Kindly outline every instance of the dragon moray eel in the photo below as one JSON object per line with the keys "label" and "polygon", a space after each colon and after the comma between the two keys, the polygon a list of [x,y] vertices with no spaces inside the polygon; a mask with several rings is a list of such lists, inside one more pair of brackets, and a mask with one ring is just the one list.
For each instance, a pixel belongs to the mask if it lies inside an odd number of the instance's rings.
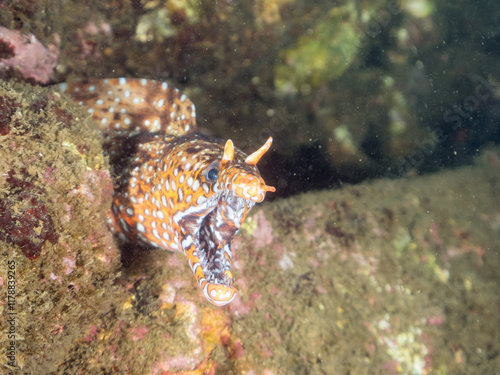
{"label": "dragon moray eel", "polygon": [[59,84],[60,89],[71,96],[78,105],[86,107],[99,126],[104,136],[104,146],[111,159],[114,173],[117,177],[110,218],[110,226],[120,239],[184,253],[199,285],[208,301],[217,306],[222,306],[231,302],[237,294],[237,290],[233,285],[234,279],[230,270],[232,254],[230,244],[249,211],[258,202],[262,202],[267,191],[275,192],[275,188],[265,184],[256,166],[258,161],[271,145],[272,137],[257,151],[248,156],[234,146],[231,140],[224,141],[198,133],[195,118],[195,106],[182,92],[164,82],[142,79],[118,78]]}

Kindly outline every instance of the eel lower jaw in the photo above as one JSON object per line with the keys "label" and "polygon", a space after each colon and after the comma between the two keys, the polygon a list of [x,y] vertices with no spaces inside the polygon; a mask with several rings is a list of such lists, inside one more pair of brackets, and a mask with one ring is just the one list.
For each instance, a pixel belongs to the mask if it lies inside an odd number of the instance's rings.
{"label": "eel lower jaw", "polygon": [[238,293],[237,289],[231,286],[220,284],[207,283],[203,287],[203,292],[206,299],[213,304],[217,306],[224,306],[229,303],[233,301]]}
{"label": "eel lower jaw", "polygon": [[[229,244],[225,244],[224,248],[215,250],[216,258],[220,261],[205,262],[201,265],[204,278],[200,283],[204,296],[208,301],[217,306],[223,306],[233,301],[238,293],[238,290],[232,286],[234,279],[230,270],[231,262],[226,256],[226,251],[230,252],[229,248]],[[205,252],[208,250],[200,250]],[[205,253],[205,259],[207,258]]]}

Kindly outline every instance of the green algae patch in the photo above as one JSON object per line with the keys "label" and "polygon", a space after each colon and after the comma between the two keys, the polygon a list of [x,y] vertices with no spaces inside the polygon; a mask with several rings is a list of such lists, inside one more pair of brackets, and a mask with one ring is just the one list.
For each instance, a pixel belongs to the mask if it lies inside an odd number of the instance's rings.
{"label": "green algae patch", "polygon": [[308,31],[297,41],[296,45],[280,52],[278,62],[274,68],[274,80],[276,89],[282,93],[294,93],[312,88],[341,76],[354,60],[361,42],[361,35],[355,31],[358,18],[358,14],[353,5],[349,4],[342,7],[333,8],[321,19],[312,31]]}

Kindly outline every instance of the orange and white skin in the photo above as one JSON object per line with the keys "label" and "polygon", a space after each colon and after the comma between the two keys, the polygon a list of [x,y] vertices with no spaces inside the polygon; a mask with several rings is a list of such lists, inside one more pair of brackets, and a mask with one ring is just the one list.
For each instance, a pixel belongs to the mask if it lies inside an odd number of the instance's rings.
{"label": "orange and white skin", "polygon": [[72,96],[76,103],[87,107],[89,112],[100,126],[105,138],[105,146],[110,156],[118,184],[113,197],[111,224],[121,240],[138,241],[151,246],[184,253],[191,269],[207,300],[218,306],[223,306],[233,301],[238,291],[233,285],[234,279],[230,269],[232,255],[230,245],[233,237],[239,230],[250,209],[257,203],[262,201],[267,191],[275,191],[274,187],[265,184],[256,166],[257,162],[271,146],[271,138],[257,151],[248,156],[234,146],[231,140],[225,141],[196,132],[195,109],[191,101],[178,90],[163,82],[137,79],[116,78],[112,79],[60,84],[62,91]]}

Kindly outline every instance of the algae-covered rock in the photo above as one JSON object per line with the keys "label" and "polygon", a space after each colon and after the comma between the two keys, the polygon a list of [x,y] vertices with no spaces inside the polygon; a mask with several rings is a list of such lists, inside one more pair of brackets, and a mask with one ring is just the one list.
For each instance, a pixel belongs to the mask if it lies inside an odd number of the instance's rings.
{"label": "algae-covered rock", "polygon": [[0,329],[3,333],[8,329],[12,336],[2,335],[0,353],[3,359],[10,355],[8,368],[17,373],[48,373],[55,370],[61,357],[76,338],[82,335],[90,324],[98,322],[97,315],[106,304],[107,294],[112,288],[113,280],[118,276],[119,253],[104,223],[106,219],[105,212],[110,203],[112,191],[112,183],[108,170],[108,163],[102,152],[100,133],[85,113],[62,100],[60,94],[50,88],[45,89],[27,85],[15,85],[1,81],[0,86],[0,222],[0,250],[2,261],[0,267],[1,314]]}
{"label": "algae-covered rock", "polygon": [[353,2],[331,9],[317,24],[312,30],[308,30],[297,42],[296,46],[280,51],[278,63],[274,67],[275,76],[274,80],[277,90],[282,93],[293,93],[302,90],[308,90],[338,77],[349,67],[357,52],[361,36],[356,30],[356,26],[358,15]]}
{"label": "algae-covered rock", "polygon": [[228,307],[237,318],[231,328],[233,341],[244,346],[234,364],[235,373],[306,374],[428,374],[475,373],[479,367],[485,374],[494,374],[499,365],[496,353],[500,350],[497,306],[499,302],[497,284],[500,273],[500,256],[498,251],[500,216],[499,211],[500,149],[484,153],[475,166],[422,177],[396,180],[382,179],[333,191],[313,192],[271,203],[255,211],[233,243],[235,274],[241,295]]}

